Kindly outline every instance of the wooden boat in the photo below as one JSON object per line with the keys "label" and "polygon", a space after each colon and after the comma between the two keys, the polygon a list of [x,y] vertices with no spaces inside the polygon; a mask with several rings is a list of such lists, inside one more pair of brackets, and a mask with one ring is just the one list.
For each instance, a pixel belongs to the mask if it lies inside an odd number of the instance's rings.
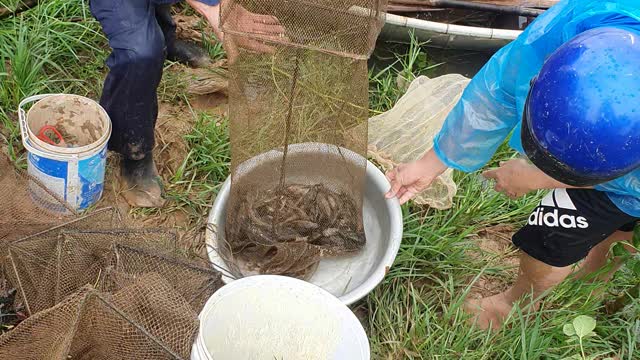
{"label": "wooden boat", "polygon": [[383,39],[403,41],[409,41],[411,31],[420,42],[428,42],[426,46],[467,50],[494,51],[505,45],[517,37],[528,24],[547,9],[559,1],[557,0],[396,0],[389,0],[388,11],[381,35]]}

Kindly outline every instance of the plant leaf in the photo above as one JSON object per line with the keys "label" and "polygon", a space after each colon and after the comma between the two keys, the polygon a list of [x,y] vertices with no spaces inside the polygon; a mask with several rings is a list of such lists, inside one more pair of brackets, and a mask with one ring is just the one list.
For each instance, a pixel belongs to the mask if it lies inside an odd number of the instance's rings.
{"label": "plant leaf", "polygon": [[634,260],[627,266],[632,273],[637,276],[640,275],[640,261]]}
{"label": "plant leaf", "polygon": [[612,248],[613,255],[617,257],[621,257],[625,258],[630,256],[630,252],[621,244],[620,243],[616,243]]}
{"label": "plant leaf", "polygon": [[596,320],[591,317],[583,315],[579,315],[581,316],[576,317],[573,322],[573,326],[575,330],[576,335],[581,338],[585,337],[595,329],[596,325]]}
{"label": "plant leaf", "polygon": [[568,336],[572,336],[576,335],[576,332],[574,327],[573,324],[569,323],[564,325],[563,330],[564,334]]}

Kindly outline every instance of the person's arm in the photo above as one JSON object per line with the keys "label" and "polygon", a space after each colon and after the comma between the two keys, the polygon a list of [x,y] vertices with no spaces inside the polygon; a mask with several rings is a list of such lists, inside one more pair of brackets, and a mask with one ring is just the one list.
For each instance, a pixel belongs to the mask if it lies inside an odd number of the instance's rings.
{"label": "person's arm", "polygon": [[484,177],[495,181],[495,190],[503,193],[513,199],[520,197],[530,192],[538,190],[563,188],[567,189],[582,188],[593,188],[591,187],[577,187],[566,184],[554,179],[536,167],[525,159],[515,159],[500,163],[500,167],[483,172]]}
{"label": "person's arm", "polygon": [[469,83],[458,102],[449,114],[440,131],[434,139],[433,150],[438,157],[447,167],[466,172],[472,172],[478,170],[488,162],[497,149],[503,142],[519,121],[519,117],[516,110],[515,86],[516,68],[513,59],[521,49],[521,45],[517,43],[512,43],[494,55]]}
{"label": "person's arm", "polygon": [[517,44],[511,43],[493,56],[489,61],[471,81],[464,91],[461,98],[449,114],[440,131],[435,138],[433,148],[417,161],[400,165],[386,174],[392,186],[386,198],[397,197],[401,204],[407,201],[428,187],[432,181],[450,167],[462,171],[469,172],[479,169],[489,160],[498,147],[506,138],[518,122],[514,92],[517,67],[510,66],[511,58],[521,50]]}

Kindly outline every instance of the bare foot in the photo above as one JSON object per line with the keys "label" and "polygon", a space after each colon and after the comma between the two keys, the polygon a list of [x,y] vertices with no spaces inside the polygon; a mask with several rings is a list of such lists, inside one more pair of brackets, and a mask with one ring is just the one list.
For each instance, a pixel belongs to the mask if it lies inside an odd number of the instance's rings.
{"label": "bare foot", "polygon": [[504,321],[508,316],[512,308],[512,303],[508,301],[504,292],[487,298],[477,299],[467,299],[463,307],[464,311],[473,316],[469,321],[484,330],[490,328],[493,330],[499,330]]}

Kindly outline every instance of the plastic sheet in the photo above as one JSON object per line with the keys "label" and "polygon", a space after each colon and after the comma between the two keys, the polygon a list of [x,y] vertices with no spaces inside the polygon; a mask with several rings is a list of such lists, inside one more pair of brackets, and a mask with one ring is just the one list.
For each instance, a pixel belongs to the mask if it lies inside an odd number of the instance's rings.
{"label": "plastic sheet", "polygon": [[[425,76],[418,77],[409,85],[407,92],[403,95],[392,109],[369,120],[369,155],[386,170],[393,168],[396,164],[410,162],[418,159],[433,146],[433,139],[440,129],[446,117],[457,102],[470,79],[454,73],[431,79]],[[437,209],[449,209],[452,205],[452,200],[458,188],[452,178],[452,169],[449,169],[435,180],[431,186],[414,198],[414,203],[425,204]]]}

